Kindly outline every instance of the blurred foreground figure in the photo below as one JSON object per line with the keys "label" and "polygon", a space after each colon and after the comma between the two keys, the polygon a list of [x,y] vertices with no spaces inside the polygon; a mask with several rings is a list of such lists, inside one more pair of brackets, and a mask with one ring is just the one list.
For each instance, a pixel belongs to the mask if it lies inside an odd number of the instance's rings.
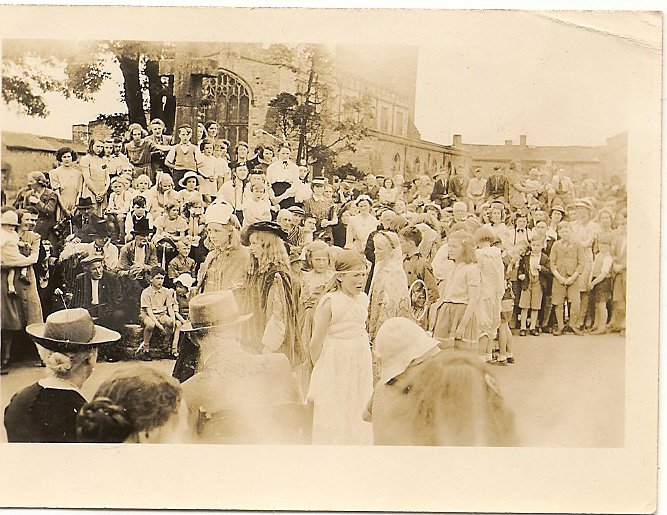
{"label": "blurred foreground figure", "polygon": [[100,386],[91,402],[84,405],[77,416],[77,437],[79,442],[86,443],[186,443],[189,434],[187,405],[182,400],[180,385],[177,380],[157,370],[146,367],[135,366],[127,369],[120,369]]}
{"label": "blurred foreground figure", "polygon": [[182,331],[187,333],[200,351],[200,360],[195,374],[181,385],[190,410],[192,424],[195,428],[197,441],[203,443],[220,443],[239,444],[260,443],[264,444],[309,443],[312,423],[312,414],[308,407],[300,404],[298,388],[287,357],[282,353],[251,354],[242,348],[239,338],[239,329],[252,315],[240,315],[232,290],[202,294],[192,299],[189,305],[190,322],[183,326]]}
{"label": "blurred foreground figure", "polygon": [[472,353],[450,349],[441,351],[437,347],[438,342],[411,321],[396,318],[387,320],[378,334],[376,345],[381,364],[380,382],[376,385],[371,404],[375,445],[494,446],[511,446],[516,444],[513,413],[507,407],[493,377],[489,374],[485,365]]}

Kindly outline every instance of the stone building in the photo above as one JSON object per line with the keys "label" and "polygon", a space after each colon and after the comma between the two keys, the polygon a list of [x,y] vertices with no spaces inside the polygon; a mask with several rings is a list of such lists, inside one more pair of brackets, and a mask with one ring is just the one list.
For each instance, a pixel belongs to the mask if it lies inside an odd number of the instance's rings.
{"label": "stone building", "polygon": [[40,171],[47,173],[53,168],[56,163],[55,154],[58,149],[65,146],[70,147],[82,156],[88,148],[80,142],[76,141],[32,134],[2,131],[1,137],[2,141],[2,188],[8,196],[27,184],[26,177],[29,172]]}
{"label": "stone building", "polygon": [[[411,178],[423,173],[433,174],[439,167],[450,168],[463,161],[467,155],[464,150],[424,141],[414,123],[417,62],[417,47],[380,47],[356,45],[335,47],[335,68],[324,80],[329,87],[328,104],[341,110],[346,97],[365,97],[370,99],[374,116],[369,122],[370,136],[360,143],[356,152],[345,152],[338,155],[338,165],[349,162],[363,170],[378,174],[392,175],[400,173]],[[298,97],[305,91],[307,79],[305,71],[280,62],[271,56],[270,48],[259,44],[203,44],[177,43],[175,59],[160,62],[160,74],[173,76],[174,90],[177,104],[176,125],[206,120],[216,120],[221,128],[221,135],[231,141],[233,146],[240,140],[249,141],[250,145],[276,143],[265,131],[268,125],[269,101],[282,92],[292,93]]]}

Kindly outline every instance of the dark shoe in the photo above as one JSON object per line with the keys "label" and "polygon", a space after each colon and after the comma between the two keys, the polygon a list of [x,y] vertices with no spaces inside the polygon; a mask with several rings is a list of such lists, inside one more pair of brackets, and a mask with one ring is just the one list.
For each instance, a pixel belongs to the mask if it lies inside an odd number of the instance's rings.
{"label": "dark shoe", "polygon": [[148,351],[144,351],[138,355],[139,360],[144,361],[152,361],[152,358],[149,352]]}
{"label": "dark shoe", "polygon": [[507,360],[506,360],[508,364],[514,364],[515,362],[513,355],[512,357],[507,357]]}
{"label": "dark shoe", "polygon": [[531,329],[529,332],[530,335],[535,336],[539,336],[540,334],[538,330],[536,329]]}
{"label": "dark shoe", "polygon": [[114,356],[107,356],[105,360],[106,362],[110,363],[114,363],[119,361],[119,358]]}
{"label": "dark shoe", "polygon": [[563,334],[563,330],[559,329],[554,329],[552,333],[553,336],[561,336]]}
{"label": "dark shoe", "polygon": [[508,359],[504,360],[498,360],[492,363],[493,365],[500,366],[507,366],[508,364]]}
{"label": "dark shoe", "polygon": [[571,331],[576,335],[581,336],[584,334],[582,330],[578,328],[574,327],[570,327]]}
{"label": "dark shoe", "polygon": [[521,329],[519,332],[519,336],[523,336],[522,337],[527,335],[527,331],[525,329]]}
{"label": "dark shoe", "polygon": [[551,327],[544,327],[540,330],[544,333],[547,334],[551,334],[553,331]]}

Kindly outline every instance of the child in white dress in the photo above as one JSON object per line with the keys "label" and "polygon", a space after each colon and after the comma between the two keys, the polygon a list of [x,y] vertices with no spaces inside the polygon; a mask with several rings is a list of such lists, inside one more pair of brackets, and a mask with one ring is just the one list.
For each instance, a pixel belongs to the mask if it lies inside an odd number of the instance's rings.
{"label": "child in white dress", "polygon": [[367,264],[363,256],[353,250],[341,250],[337,256],[330,292],[324,295],[316,308],[312,338],[310,342],[311,357],[315,364],[311,379],[308,397],[314,404],[312,444],[363,445],[372,444],[372,425],[362,419],[366,405],[373,391],[372,359],[368,333],[366,329],[366,319],[368,315],[368,298],[364,291],[367,273]]}

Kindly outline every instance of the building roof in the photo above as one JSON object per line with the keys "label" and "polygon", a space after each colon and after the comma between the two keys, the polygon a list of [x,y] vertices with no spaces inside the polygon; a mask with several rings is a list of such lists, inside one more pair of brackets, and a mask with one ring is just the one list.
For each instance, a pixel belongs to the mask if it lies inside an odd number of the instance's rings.
{"label": "building roof", "polygon": [[34,150],[46,152],[51,152],[55,153],[58,149],[64,146],[68,146],[78,152],[85,152],[87,149],[85,145],[79,142],[69,139],[64,139],[47,136],[24,133],[1,131],[1,138],[2,146],[8,149],[27,150]]}
{"label": "building roof", "polygon": [[521,145],[495,145],[473,144],[462,143],[461,147],[471,153],[474,159],[479,160],[488,160],[509,161],[514,160],[541,161],[599,162],[601,151],[600,147],[568,146],[543,146]]}

